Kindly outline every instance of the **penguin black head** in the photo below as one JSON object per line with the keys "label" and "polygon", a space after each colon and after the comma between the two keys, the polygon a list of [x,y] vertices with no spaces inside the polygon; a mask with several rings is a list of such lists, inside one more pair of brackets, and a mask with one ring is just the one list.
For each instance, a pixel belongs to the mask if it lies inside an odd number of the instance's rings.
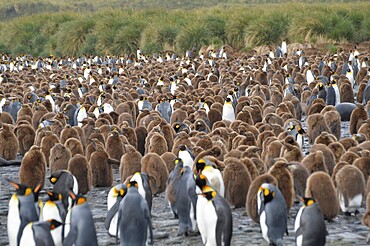
{"label": "penguin black head", "polygon": [[302,134],[306,134],[305,130],[303,128],[299,127],[298,129],[298,133],[304,135]]}
{"label": "penguin black head", "polygon": [[316,200],[314,198],[308,197],[303,197],[302,196],[301,201],[304,205],[305,206],[310,206],[314,204],[315,202],[316,204]]}
{"label": "penguin black head", "polygon": [[208,186],[204,186],[202,190],[202,195],[209,201],[216,197],[217,193],[217,192],[210,187]]}
{"label": "penguin black head", "polygon": [[259,190],[259,192],[261,192],[263,199],[263,201],[265,204],[269,202],[274,198],[275,194],[275,192],[269,190],[268,188],[260,187]]}
{"label": "penguin black head", "polygon": [[231,101],[231,100],[228,96],[226,99],[226,102],[230,103]]}
{"label": "penguin black head", "polygon": [[127,184],[127,188],[129,188],[133,187],[138,188],[138,183],[135,181],[130,181],[128,185]]}
{"label": "penguin black head", "polygon": [[200,102],[203,102],[204,104],[205,100],[202,96],[202,98],[200,98]]}
{"label": "penguin black head", "polygon": [[176,132],[177,133],[180,127],[180,125],[179,124],[175,124],[174,127],[174,129]]}
{"label": "penguin black head", "polygon": [[203,159],[199,159],[196,164],[196,169],[198,174],[201,173],[201,172],[204,168],[206,164],[205,160]]}
{"label": "penguin black head", "polygon": [[143,101],[144,99],[143,95],[142,97],[141,95],[139,98],[140,101]]}
{"label": "penguin black head", "polygon": [[49,197],[49,199],[47,200],[54,201],[62,200],[62,195],[53,191],[47,191],[47,193]]}
{"label": "penguin black head", "polygon": [[87,202],[86,196],[85,198],[83,195],[78,195],[74,194],[71,190],[69,193],[69,195],[72,199],[72,206],[79,205],[81,205],[85,203],[86,202]]}
{"label": "penguin black head", "polygon": [[53,220],[47,220],[50,224],[50,230],[53,230],[62,225],[63,223],[60,222],[56,220],[52,219]]}
{"label": "penguin black head", "polygon": [[187,146],[183,144],[181,144],[177,147],[181,150],[179,151],[185,151],[187,148]]}
{"label": "penguin black head", "polygon": [[233,91],[228,91],[230,92],[227,94],[232,95],[235,93]]}
{"label": "penguin black head", "polygon": [[183,166],[183,160],[180,158],[175,158],[174,163],[176,164],[174,165],[179,165]]}
{"label": "penguin black head", "polygon": [[32,190],[31,188],[25,185],[17,183],[14,181],[10,179],[7,179],[7,180],[16,190],[16,194],[20,196],[27,196],[31,195],[33,191]]}
{"label": "penguin black head", "polygon": [[10,179],[6,178],[6,179],[12,186],[16,188],[16,194],[19,196],[28,196],[32,194],[34,195],[34,200],[35,202],[38,201],[39,192],[40,192],[42,185],[42,184],[41,180],[34,190],[31,188],[25,185],[17,183],[14,181]]}

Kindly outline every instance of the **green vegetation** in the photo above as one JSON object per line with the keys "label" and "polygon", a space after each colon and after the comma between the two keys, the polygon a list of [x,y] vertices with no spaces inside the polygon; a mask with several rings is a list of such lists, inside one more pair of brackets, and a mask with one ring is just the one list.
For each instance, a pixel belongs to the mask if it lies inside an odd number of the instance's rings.
{"label": "green vegetation", "polygon": [[[332,43],[331,50],[335,49],[334,44],[338,42],[360,42],[370,40],[370,3],[365,2],[328,4],[324,3],[309,3],[257,4],[265,2],[273,2],[280,3],[285,1],[281,0],[257,1],[230,0],[220,4],[220,0],[206,1],[197,1],[197,5],[205,8],[186,8],[193,1],[160,1],[160,8],[150,9],[159,0],[119,0],[111,1],[104,5],[104,0],[84,1],[71,1],[36,0],[25,3],[21,1],[11,4],[0,3],[0,29],[2,34],[0,38],[0,52],[27,53],[44,56],[51,54],[59,56],[64,55],[78,55],[84,53],[91,53],[98,54],[132,52],[141,47],[145,53],[161,52],[167,50],[172,50],[181,53],[189,49],[197,49],[205,45],[220,45],[227,44],[239,50],[252,48],[259,45],[277,45],[284,39],[290,42]],[[139,10],[140,5],[146,7]],[[4,19],[4,9],[7,14]],[[20,13],[25,16],[17,17]],[[210,5],[215,7],[206,8]]]}

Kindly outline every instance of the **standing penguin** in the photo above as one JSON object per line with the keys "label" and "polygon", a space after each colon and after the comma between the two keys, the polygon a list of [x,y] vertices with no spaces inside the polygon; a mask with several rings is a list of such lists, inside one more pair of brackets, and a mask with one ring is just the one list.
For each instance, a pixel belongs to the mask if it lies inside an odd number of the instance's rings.
{"label": "standing penguin", "polygon": [[74,245],[87,246],[98,246],[97,239],[96,230],[94,224],[93,217],[87,201],[85,197],[80,195],[76,195],[72,192],[69,193],[73,201],[73,207],[69,211],[66,217],[65,226],[65,238],[63,242],[63,246],[70,246]]}
{"label": "standing penguin", "polygon": [[227,97],[223,106],[222,116],[222,120],[227,120],[231,122],[234,122],[235,120],[235,111],[234,107],[230,98],[228,96],[228,99]]}
{"label": "standing penguin", "polygon": [[219,196],[215,190],[208,186],[202,188],[202,192],[198,198],[197,205],[197,221],[198,227],[202,237],[203,245],[223,245],[228,246],[231,244],[232,232],[232,217],[231,210],[227,202],[223,197]]}
{"label": "standing penguin", "polygon": [[285,232],[288,234],[287,227],[287,209],[285,201],[283,196],[279,189],[275,186],[271,184],[263,183],[260,188],[257,195],[257,199],[259,215],[259,220],[262,233],[263,237],[269,244],[278,245],[283,245],[283,236]]}
{"label": "standing penguin", "polygon": [[114,236],[116,236],[118,221],[118,212],[120,203],[127,192],[127,188],[126,185],[122,184],[118,184],[118,185],[112,187],[109,192],[108,194],[107,201],[107,208],[108,210],[107,215],[105,221],[105,227],[108,231],[109,235]]}
{"label": "standing penguin", "polygon": [[166,199],[168,202],[170,206],[175,218],[177,219],[178,217],[177,213],[176,200],[175,194],[176,188],[182,175],[181,171],[183,168],[183,162],[181,158],[177,158],[174,160],[175,166],[175,167],[171,172],[168,177],[166,188]]}
{"label": "standing penguin", "polygon": [[146,246],[148,238],[147,234],[149,229],[150,243],[153,244],[153,234],[151,218],[149,210],[147,204],[145,200],[140,194],[138,190],[138,185],[136,181],[132,181],[127,185],[128,191],[126,195],[123,199],[120,204],[118,218],[118,225],[116,235],[118,234],[118,229],[120,234],[121,240],[120,245],[129,245]]}
{"label": "standing penguin", "polygon": [[363,202],[365,191],[365,180],[363,175],[361,171],[356,166],[348,165],[341,168],[335,176],[337,187],[337,191],[339,202],[340,207],[343,212],[347,215],[351,215],[351,213],[357,214],[358,210],[361,206]]}
{"label": "standing penguin", "polygon": [[182,234],[188,235],[188,232],[192,231],[196,231],[196,210],[197,196],[195,191],[196,187],[193,172],[189,167],[184,165],[184,167],[182,170],[182,175],[176,188],[175,193],[177,210],[179,221],[179,226],[178,235],[184,235]]}
{"label": "standing penguin", "polygon": [[16,192],[11,198],[9,202],[8,216],[7,221],[7,229],[9,241],[9,246],[14,246],[19,245],[20,239],[24,228],[29,222],[38,221],[39,217],[37,209],[35,205],[35,200],[37,200],[39,190],[40,186],[36,189],[34,191],[29,187],[25,185],[17,183],[11,180],[7,180],[11,185],[16,188]]}
{"label": "standing penguin", "polygon": [[[51,246],[55,245],[52,237],[51,232],[57,230],[55,229],[59,229],[62,224],[61,222],[54,220],[49,220],[45,221],[35,222],[30,222],[24,229],[22,236],[20,240],[20,246],[39,245]],[[62,244],[57,244],[60,245]]]}
{"label": "standing penguin", "polygon": [[327,232],[325,222],[319,206],[315,199],[311,198],[302,198],[303,206],[299,210],[296,217],[294,226],[296,245],[310,245],[321,246],[325,245]]}

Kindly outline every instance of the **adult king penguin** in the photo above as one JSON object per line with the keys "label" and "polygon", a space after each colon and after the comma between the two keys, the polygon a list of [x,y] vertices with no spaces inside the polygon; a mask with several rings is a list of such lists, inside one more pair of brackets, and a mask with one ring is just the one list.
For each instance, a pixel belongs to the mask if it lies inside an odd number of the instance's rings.
{"label": "adult king penguin", "polygon": [[73,200],[73,207],[69,211],[66,217],[65,224],[69,226],[69,229],[64,231],[66,236],[63,242],[63,246],[70,246],[74,245],[85,246],[98,246],[96,231],[91,211],[88,203],[85,197],[80,195],[76,195],[72,192],[68,195],[70,195]]}
{"label": "adult king penguin", "polygon": [[128,187],[128,191],[126,195],[123,199],[120,204],[118,217],[118,221],[119,225],[117,229],[116,235],[118,235],[118,229],[121,237],[120,245],[135,246],[146,246],[148,238],[147,234],[149,229],[150,243],[153,244],[153,234],[152,227],[151,218],[148,206],[144,198],[140,194],[138,190],[138,185],[136,181],[131,181],[127,186]]}
{"label": "adult king penguin", "polygon": [[235,111],[234,107],[230,98],[228,96],[228,99],[227,97],[223,106],[222,119],[223,120],[227,120],[231,122],[235,121]]}
{"label": "adult king penguin", "polygon": [[208,246],[215,245],[223,245],[227,246],[230,245],[232,236],[232,217],[231,210],[227,202],[223,197],[219,196],[215,190],[208,186],[203,187],[202,192],[198,197],[197,208],[197,222],[200,233],[202,238],[203,244]]}
{"label": "adult king penguin", "polygon": [[270,244],[279,246],[283,244],[283,236],[285,232],[288,234],[287,227],[287,210],[286,203],[282,194],[280,190],[275,186],[271,184],[265,183],[260,186],[257,197],[259,220],[263,238]]}
{"label": "adult king penguin", "polygon": [[297,246],[306,245],[318,246],[325,245],[327,232],[326,227],[323,216],[316,200],[312,198],[302,198],[303,206],[299,210],[295,219],[294,227],[296,244]]}

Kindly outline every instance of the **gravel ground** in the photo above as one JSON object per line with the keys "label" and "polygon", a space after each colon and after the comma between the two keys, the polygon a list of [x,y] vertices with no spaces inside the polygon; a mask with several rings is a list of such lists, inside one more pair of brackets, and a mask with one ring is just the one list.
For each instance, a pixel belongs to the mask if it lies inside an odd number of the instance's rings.
{"label": "gravel ground", "polygon": [[[185,236],[177,237],[178,222],[174,219],[170,210],[166,205],[163,193],[153,199],[153,206],[152,210],[154,231],[154,245],[202,245],[201,239],[200,235]],[[348,217],[340,215],[332,221],[326,223],[329,234],[327,237],[327,245],[365,245],[368,231],[368,228],[361,224],[362,217],[365,212],[365,206],[363,206],[357,216]],[[258,225],[251,220],[246,214],[244,208],[232,209],[233,219],[233,234],[232,245],[267,245],[263,238]],[[94,188],[87,196],[92,210],[95,226],[97,230],[99,245],[115,245],[115,238],[109,236],[104,226],[104,222],[107,210],[106,199],[108,188]],[[1,182],[0,211],[0,245],[8,245],[7,230],[7,222],[8,202],[14,190],[3,178],[7,177],[18,180],[19,166],[12,166],[8,167],[0,167]],[[285,245],[294,245],[294,234],[293,230],[294,218],[300,206],[299,204],[295,204],[290,213],[290,217],[288,221],[289,236],[284,236]],[[348,136],[348,122],[342,122],[342,137]],[[118,170],[115,170],[115,183],[119,182]],[[52,187],[48,180],[45,185],[47,189]],[[304,149],[305,153],[309,151],[307,143]],[[41,197],[45,196],[43,191]]]}

